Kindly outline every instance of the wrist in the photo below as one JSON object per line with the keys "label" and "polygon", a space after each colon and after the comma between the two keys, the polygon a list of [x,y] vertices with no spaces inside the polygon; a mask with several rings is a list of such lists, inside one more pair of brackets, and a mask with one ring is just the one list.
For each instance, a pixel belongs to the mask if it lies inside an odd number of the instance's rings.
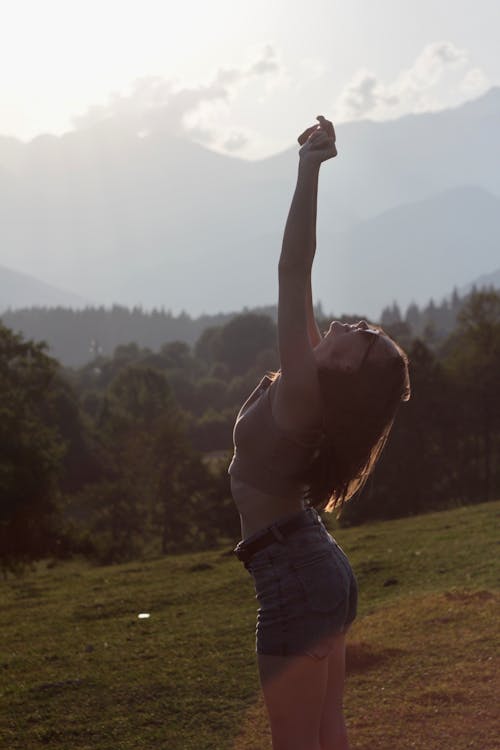
{"label": "wrist", "polygon": [[313,176],[317,176],[320,170],[321,162],[311,160],[311,159],[300,157],[299,160],[299,174],[309,175]]}

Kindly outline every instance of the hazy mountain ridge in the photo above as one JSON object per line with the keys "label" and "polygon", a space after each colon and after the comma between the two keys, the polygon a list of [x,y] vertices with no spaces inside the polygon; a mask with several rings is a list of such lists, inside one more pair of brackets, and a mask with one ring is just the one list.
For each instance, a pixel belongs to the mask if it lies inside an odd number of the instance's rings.
{"label": "hazy mountain ridge", "polygon": [[489,274],[484,274],[473,280],[474,281],[458,290],[461,295],[467,295],[474,287],[478,289],[492,287],[496,289],[500,289],[500,268],[499,268]]}
{"label": "hazy mountain ridge", "polygon": [[[41,136],[26,144],[0,137],[0,231],[2,264],[108,305],[116,303],[214,312],[273,303],[278,295],[275,270],[297,163],[296,148],[255,163],[216,154],[183,139],[165,139],[159,132],[142,139],[113,123],[60,136]],[[488,228],[480,223],[500,194],[500,146],[496,135],[500,122],[500,89],[495,88],[479,99],[452,110],[409,116],[382,124],[366,121],[343,124],[338,127],[339,158],[322,172],[319,208],[317,292],[325,307],[339,313],[359,308],[376,317],[387,300],[397,299],[402,305],[440,295],[498,266],[498,226],[488,217]],[[437,255],[449,260],[432,237],[446,238],[446,224],[426,233],[427,277],[419,272],[408,289],[408,278],[396,274],[397,263],[378,279],[362,306],[358,300],[359,254],[379,269],[393,257],[415,251],[411,241],[406,250],[379,244],[402,239],[401,217],[406,212],[410,226],[422,212],[421,201],[428,201],[427,221],[438,221],[445,191],[462,215],[465,206],[454,191],[466,187],[488,192],[475,192],[475,212],[458,216],[461,228],[460,252],[475,258],[476,264],[464,278],[446,277],[435,262]],[[414,202],[401,213],[394,209]],[[452,221],[449,239],[455,236]]]}
{"label": "hazy mountain ridge", "polygon": [[329,244],[337,249],[335,253],[323,253],[315,280],[315,287],[320,297],[324,298],[330,285],[335,300],[341,297],[344,284],[350,289],[351,309],[372,311],[376,309],[380,296],[380,287],[387,278],[388,284],[387,302],[394,299],[406,306],[412,301],[423,305],[432,297],[438,299],[446,295],[452,287],[462,288],[477,277],[477,269],[494,270],[499,263],[500,215],[500,199],[478,187],[459,187],[421,201],[396,207],[371,219],[361,222],[347,233],[330,239]]}
{"label": "hazy mountain ridge", "polygon": [[9,308],[36,307],[65,307],[78,308],[91,304],[90,301],[68,291],[59,289],[43,282],[29,275],[13,271],[0,265],[0,313]]}

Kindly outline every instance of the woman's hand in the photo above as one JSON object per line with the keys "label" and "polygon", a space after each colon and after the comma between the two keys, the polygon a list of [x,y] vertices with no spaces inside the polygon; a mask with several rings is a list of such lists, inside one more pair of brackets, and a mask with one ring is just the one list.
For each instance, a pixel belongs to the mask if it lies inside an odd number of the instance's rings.
{"label": "woman's hand", "polygon": [[318,116],[317,119],[319,123],[308,128],[299,136],[298,141],[301,146],[299,153],[301,161],[316,164],[318,165],[327,160],[336,156],[337,152],[335,144],[335,132],[332,122],[327,120],[322,116]]}

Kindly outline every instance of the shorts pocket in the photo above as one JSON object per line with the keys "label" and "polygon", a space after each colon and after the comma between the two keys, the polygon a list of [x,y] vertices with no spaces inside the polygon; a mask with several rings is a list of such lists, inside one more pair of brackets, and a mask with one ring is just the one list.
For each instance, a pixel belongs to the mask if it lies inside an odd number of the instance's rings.
{"label": "shorts pocket", "polygon": [[313,561],[309,561],[306,565],[294,564],[295,573],[299,581],[311,611],[326,613],[335,611],[342,608],[347,609],[349,592],[349,582],[345,571],[339,564],[331,552]]}
{"label": "shorts pocket", "polygon": [[274,570],[272,563],[268,557],[261,557],[256,560],[254,556],[246,565],[247,569],[252,576],[273,576]]}
{"label": "shorts pocket", "polygon": [[301,529],[286,540],[287,550],[290,557],[298,567],[304,567],[319,560],[327,558],[331,555],[331,547],[329,541],[324,538],[318,526],[311,526]]}

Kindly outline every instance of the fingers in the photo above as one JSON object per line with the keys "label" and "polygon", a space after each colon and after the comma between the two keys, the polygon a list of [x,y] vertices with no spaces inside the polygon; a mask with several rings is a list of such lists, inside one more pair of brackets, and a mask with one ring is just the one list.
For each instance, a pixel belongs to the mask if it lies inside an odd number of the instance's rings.
{"label": "fingers", "polygon": [[338,155],[335,142],[335,130],[332,122],[327,120],[324,116],[320,115],[316,118],[319,124],[308,127],[297,139],[301,147],[299,153],[301,159],[311,159],[312,163],[319,164]]}
{"label": "fingers", "polygon": [[305,130],[298,138],[298,142],[300,145],[304,145],[312,133],[317,130],[319,126],[317,125],[313,125]]}
{"label": "fingers", "polygon": [[335,141],[336,137],[334,127],[332,122],[328,120],[320,114],[317,118],[319,125],[314,125],[307,128],[298,138],[299,145],[304,145],[315,132],[322,133],[326,133],[327,136]]}
{"label": "fingers", "polygon": [[327,134],[330,138],[331,137],[335,142],[336,138],[334,127],[332,122],[324,118],[324,116],[320,115],[316,118],[320,124],[320,126]]}
{"label": "fingers", "polygon": [[318,129],[313,132],[309,138],[309,143],[312,148],[321,148],[331,143],[331,139],[324,130]]}

